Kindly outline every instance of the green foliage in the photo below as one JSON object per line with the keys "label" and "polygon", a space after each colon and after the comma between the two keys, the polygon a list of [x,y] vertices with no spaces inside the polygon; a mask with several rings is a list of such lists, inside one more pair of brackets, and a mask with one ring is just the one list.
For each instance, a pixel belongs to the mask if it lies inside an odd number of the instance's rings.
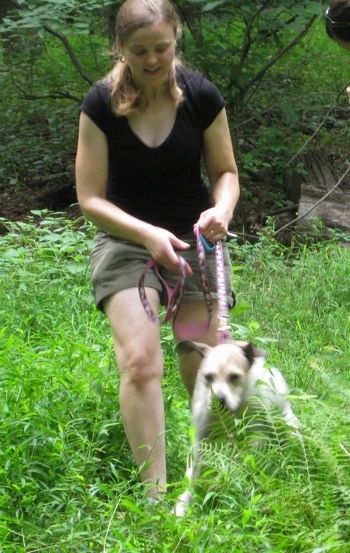
{"label": "green foliage", "polygon": [[0,117],[2,138],[0,176],[2,181],[17,188],[23,186],[36,187],[70,182],[73,188],[74,176],[73,166],[77,137],[79,103],[91,84],[110,69],[109,49],[112,38],[108,39],[111,2],[107,0],[88,1],[82,10],[81,2],[37,1],[31,3],[19,2],[17,8],[10,10],[0,26],[0,34],[2,42],[2,55],[0,59],[0,99],[3,109]]}
{"label": "green foliage", "polygon": [[[217,84],[226,99],[233,139],[246,201],[250,208],[259,202],[263,207],[286,201],[286,176],[303,170],[302,164],[293,157],[303,148],[324,148],[341,161],[348,155],[344,144],[349,143],[348,106],[346,95],[341,93],[348,79],[348,57],[325,34],[323,17],[324,3],[313,1],[302,4],[296,0],[264,3],[231,1],[177,0],[176,4],[184,23],[184,36],[180,45],[184,56],[194,68],[202,71]],[[22,0],[11,7],[0,26],[2,57],[0,69],[0,101],[4,107],[0,116],[2,138],[0,175],[3,182],[16,187],[60,183],[64,180],[73,183],[73,166],[77,129],[78,105],[91,84],[110,69],[109,49],[114,38],[114,13],[121,2],[109,0],[90,0],[83,5],[77,0],[67,2],[50,0]]]}
{"label": "green foliage", "polygon": [[162,341],[166,368],[163,387],[167,422],[167,444],[169,491],[164,502],[154,507],[146,503],[124,436],[118,405],[118,378],[107,320],[93,307],[89,270],[89,259],[94,229],[82,220],[67,221],[62,214],[35,211],[28,221],[15,223],[3,220],[0,241],[0,283],[2,288],[0,343],[1,388],[0,401],[0,541],[3,552],[30,553],[47,550],[54,553],[109,552],[202,552],[249,553],[273,551],[284,553],[349,552],[350,476],[349,406],[350,250],[338,242],[348,237],[336,234],[327,241],[315,238],[311,244],[297,244],[289,251],[274,240],[272,223],[262,231],[257,245],[230,243],[238,305],[230,317],[234,336],[247,338],[270,349],[269,363],[282,367],[291,387],[293,408],[301,421],[302,440],[290,435],[278,418],[271,419],[272,436],[262,449],[252,449],[246,434],[247,420],[223,420],[219,441],[205,447],[205,465],[189,515],[178,521],[170,512],[178,496],[188,483],[182,479],[192,432],[186,395],[179,381],[173,344],[168,326],[162,327]]}
{"label": "green foliage", "polygon": [[[322,9],[319,2],[312,1],[302,8],[297,0],[290,2],[268,2],[261,4],[254,2],[220,2],[209,3],[204,0],[181,1],[186,23],[191,20],[189,45],[185,40],[185,47],[190,47],[194,41],[196,48],[197,59],[207,74],[222,84],[224,92],[228,94],[233,104],[243,108],[246,104],[245,95],[251,95],[269,70],[294,44],[300,40]],[[191,11],[192,18],[186,11],[186,7],[194,4],[196,9]],[[213,62],[224,57],[225,61],[221,65]]]}
{"label": "green foliage", "polygon": [[73,105],[67,105],[67,102],[56,102],[53,110],[51,101],[43,100],[39,105],[34,102],[24,103],[20,113],[16,113],[18,106],[18,99],[14,98],[5,104],[3,115],[6,119],[4,131],[5,141],[0,148],[0,153],[2,164],[0,168],[0,180],[17,189],[19,193],[22,187],[26,186],[30,189],[62,182],[69,182],[73,184],[73,174],[74,152],[76,145],[76,137],[78,117],[78,109]]}
{"label": "green foliage", "polygon": [[348,108],[346,95],[339,92],[348,80],[347,57],[324,34],[324,20],[320,17],[324,8],[319,2],[268,2],[264,3],[248,2],[215,2],[209,3],[204,0],[180,2],[183,7],[191,5],[193,10],[186,20],[188,27],[185,34],[183,46],[185,56],[217,84],[227,100],[231,126],[244,192],[251,190],[254,197],[265,207],[265,200],[268,207],[284,198],[286,177],[304,170],[303,165],[296,163],[294,156],[298,151],[309,148],[310,137],[315,134],[311,147],[335,151],[343,160],[348,155],[340,144],[349,141],[349,128],[346,124]]}
{"label": "green foliage", "polygon": [[[99,23],[95,19],[101,16],[102,10],[107,8],[112,5],[115,6],[115,0],[86,0],[83,6],[78,0],[32,0],[30,3],[25,0],[21,0],[10,7],[10,11],[4,19],[4,25],[7,31],[15,30],[16,32],[21,29],[34,29],[39,30],[45,25],[50,25],[54,29],[63,31],[67,30],[67,22],[72,23],[76,32],[85,35],[99,27]],[[90,21],[96,23],[96,26],[89,27]]]}

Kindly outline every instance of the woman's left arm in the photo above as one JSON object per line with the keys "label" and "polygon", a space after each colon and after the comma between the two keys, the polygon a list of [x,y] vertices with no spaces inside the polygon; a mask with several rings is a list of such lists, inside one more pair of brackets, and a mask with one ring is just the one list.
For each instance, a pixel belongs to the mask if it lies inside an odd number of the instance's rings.
{"label": "woman's left arm", "polygon": [[222,109],[210,126],[203,132],[203,155],[204,161],[211,187],[211,192],[213,207],[203,212],[200,217],[197,223],[202,234],[207,238],[211,240],[217,240],[225,236],[240,194],[237,166],[235,161],[227,119],[226,110]]}

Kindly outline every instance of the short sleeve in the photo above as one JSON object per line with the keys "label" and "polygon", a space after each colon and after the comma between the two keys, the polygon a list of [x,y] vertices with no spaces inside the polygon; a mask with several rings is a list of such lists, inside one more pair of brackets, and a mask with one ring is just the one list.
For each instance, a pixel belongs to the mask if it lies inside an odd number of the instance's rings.
{"label": "short sleeve", "polygon": [[80,107],[80,111],[84,112],[106,135],[108,131],[109,121],[112,114],[110,106],[110,94],[106,85],[101,82],[99,82],[92,87],[85,97]]}
{"label": "short sleeve", "polygon": [[200,109],[202,125],[203,131],[210,126],[217,116],[226,105],[226,101],[225,100],[215,85],[204,77],[200,86],[199,97]]}
{"label": "short sleeve", "polygon": [[222,109],[226,106],[226,102],[216,86],[212,82],[207,79],[200,73],[181,68],[179,72],[179,80],[182,85],[186,99],[190,103],[192,111],[196,114],[196,118],[202,132],[210,126]]}

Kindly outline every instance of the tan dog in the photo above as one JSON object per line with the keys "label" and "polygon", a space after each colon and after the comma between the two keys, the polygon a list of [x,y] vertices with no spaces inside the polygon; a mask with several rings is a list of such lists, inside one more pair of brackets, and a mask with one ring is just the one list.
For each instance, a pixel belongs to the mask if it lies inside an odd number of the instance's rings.
{"label": "tan dog", "polygon": [[[186,475],[191,483],[198,473],[198,446],[202,440],[208,437],[214,416],[212,410],[212,400],[214,395],[219,400],[222,406],[237,417],[255,417],[253,429],[254,433],[266,431],[266,422],[259,417],[262,405],[268,412],[277,407],[283,415],[287,425],[295,429],[299,427],[299,422],[293,411],[290,403],[287,398],[289,392],[287,384],[281,372],[275,368],[269,369],[265,367],[266,352],[255,348],[248,342],[231,342],[212,347],[205,344],[186,341],[178,343],[177,350],[182,353],[191,353],[196,350],[202,358],[195,385],[193,396],[191,402],[191,412],[196,431],[192,465],[186,470]],[[187,511],[193,495],[187,489],[179,498],[175,508],[175,514],[182,517]],[[258,397],[259,401],[253,400]]]}

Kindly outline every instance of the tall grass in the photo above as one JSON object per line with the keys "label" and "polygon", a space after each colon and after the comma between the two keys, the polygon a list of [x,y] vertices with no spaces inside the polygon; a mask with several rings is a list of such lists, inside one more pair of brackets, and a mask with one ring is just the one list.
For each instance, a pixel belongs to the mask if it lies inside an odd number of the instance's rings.
{"label": "tall grass", "polygon": [[155,507],[147,505],[123,433],[118,404],[118,377],[108,325],[93,305],[89,271],[92,228],[81,221],[67,221],[63,215],[37,211],[26,223],[1,222],[6,231],[0,238],[1,327],[0,332],[0,553],[45,552],[59,553],[110,552],[204,552],[257,553],[268,551],[288,553],[350,552],[350,409],[349,405],[350,251],[337,237],[285,249],[264,233],[256,245],[230,243],[238,305],[232,314],[232,331],[235,336],[247,338],[270,351],[269,362],[282,368],[291,386],[293,406],[302,423],[302,442],[278,432],[275,437],[262,451],[252,451],[245,437],[244,420],[236,423],[237,441],[220,441],[206,450],[206,467],[188,516],[178,521],[170,512],[177,497],[186,485],[183,474],[192,433],[186,395],[179,381],[170,330],[166,325],[161,329],[165,360],[164,396],[167,418],[169,489],[165,502]]}

